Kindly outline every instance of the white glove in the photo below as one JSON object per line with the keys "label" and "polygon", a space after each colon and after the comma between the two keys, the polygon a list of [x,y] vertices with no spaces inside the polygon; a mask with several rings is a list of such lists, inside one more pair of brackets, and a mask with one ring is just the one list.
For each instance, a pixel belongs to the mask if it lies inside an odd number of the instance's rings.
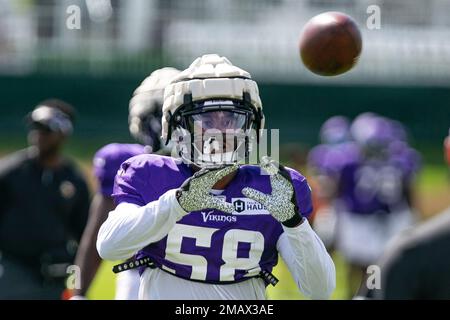
{"label": "white glove", "polygon": [[242,190],[242,194],[249,198],[254,200],[265,206],[273,217],[287,227],[295,227],[303,221],[303,218],[300,213],[297,206],[294,188],[292,184],[292,180],[288,171],[281,165],[267,157],[263,157],[261,164],[261,168],[265,170],[270,175],[270,179],[272,190],[272,194],[265,194],[252,188],[245,188]]}
{"label": "white glove", "polygon": [[177,192],[177,198],[180,205],[186,212],[196,211],[206,209],[216,209],[231,214],[234,210],[234,206],[230,203],[224,201],[210,194],[210,190],[216,183],[226,176],[232,173],[238,169],[238,165],[232,165],[224,168],[215,170],[203,169],[197,172],[191,177],[186,180],[180,187]]}

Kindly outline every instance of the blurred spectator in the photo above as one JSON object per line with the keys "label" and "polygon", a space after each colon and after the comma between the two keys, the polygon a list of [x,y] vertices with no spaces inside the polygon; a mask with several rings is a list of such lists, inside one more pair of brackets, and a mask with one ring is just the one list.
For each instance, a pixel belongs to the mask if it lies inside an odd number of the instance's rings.
{"label": "blurred spectator", "polygon": [[[445,212],[413,229],[404,232],[394,240],[380,261],[381,275],[381,289],[369,291],[367,297],[382,299],[450,299],[450,207]],[[450,136],[444,141],[444,148],[447,161],[450,168]]]}
{"label": "blurred spectator", "polygon": [[59,299],[64,289],[67,268],[73,261],[77,245],[87,221],[89,202],[89,194],[86,182],[73,163],[62,155],[62,147],[72,132],[74,109],[63,101],[52,99],[41,102],[27,117],[29,127],[28,138],[30,147],[16,152],[0,160],[0,264],[1,268],[0,281],[0,299]]}

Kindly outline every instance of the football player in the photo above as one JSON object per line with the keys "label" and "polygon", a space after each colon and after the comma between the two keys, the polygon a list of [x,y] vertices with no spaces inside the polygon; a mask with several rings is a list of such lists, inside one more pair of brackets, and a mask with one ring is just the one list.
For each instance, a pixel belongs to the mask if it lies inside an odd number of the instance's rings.
{"label": "football player", "polygon": [[135,261],[117,267],[124,270],[139,265],[141,274],[140,299],[265,299],[265,286],[276,281],[271,273],[280,254],[292,273],[299,288],[307,297],[327,299],[335,289],[335,267],[322,242],[311,228],[306,218],[312,211],[310,188],[301,174],[264,158],[260,166],[237,164],[244,161],[250,150],[252,128],[259,132],[265,125],[257,84],[251,78],[250,74],[234,65],[227,58],[212,54],[198,58],[166,87],[162,123],[163,139],[173,139],[178,154],[178,158],[147,154],[136,156],[124,162],[116,177],[113,196],[118,205],[99,230],[97,246],[100,256],[109,260],[125,259],[137,252]]}
{"label": "football player", "polygon": [[[405,300],[420,299],[433,299],[446,300],[450,299],[450,260],[450,219],[450,207],[442,212],[406,232],[402,233],[391,242],[379,262],[381,273],[380,288],[367,291],[365,298]],[[444,140],[444,153],[448,164],[450,167],[450,135]]]}
{"label": "football player", "polygon": [[[315,198],[316,202],[315,204],[316,210],[314,215],[313,224],[314,229],[323,241],[328,249],[332,249],[334,246],[336,222],[336,212],[334,204],[334,198],[336,191],[336,181],[338,181],[339,169],[336,165],[339,159],[343,159],[345,154],[354,152],[354,144],[349,143],[351,138],[350,131],[350,120],[343,116],[333,116],[325,121],[320,130],[320,144],[311,149],[308,155],[308,170],[312,176],[313,184],[317,186]],[[328,163],[332,163],[331,167]]]}
{"label": "football player", "polygon": [[[350,264],[349,280],[350,296],[362,289],[363,281],[368,266],[375,263],[384,251],[387,243],[392,237],[413,224],[414,220],[412,195],[414,178],[420,166],[420,159],[418,153],[404,142],[404,134],[398,135],[399,130],[398,124],[386,118],[372,114],[365,114],[355,119],[351,127],[351,133],[355,143],[354,152],[348,152],[342,155],[334,166],[335,171],[339,172],[335,200],[338,215],[336,230],[336,247]],[[334,164],[329,164],[332,169]]]}
{"label": "football player", "polygon": [[[97,180],[98,188],[91,205],[89,221],[82,238],[75,262],[81,269],[81,287],[74,290],[75,298],[84,297],[99,267],[101,260],[95,248],[95,244],[100,226],[106,219],[109,212],[114,209],[115,205],[112,195],[114,178],[122,162],[133,156],[146,153],[163,152],[161,140],[161,120],[164,88],[174,76],[180,72],[176,69],[167,67],[155,71],[143,81],[135,91],[129,105],[129,129],[132,136],[143,144],[126,144],[112,143],[103,147],[95,154],[93,162],[94,174]],[[139,277],[137,271],[118,274],[116,285],[116,299],[121,300],[138,299]]]}

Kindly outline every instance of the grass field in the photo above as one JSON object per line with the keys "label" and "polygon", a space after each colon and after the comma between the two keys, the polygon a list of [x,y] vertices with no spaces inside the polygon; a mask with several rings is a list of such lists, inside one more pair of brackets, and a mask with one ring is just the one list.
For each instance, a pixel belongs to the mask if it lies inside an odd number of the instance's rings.
{"label": "grass field", "polygon": [[[426,162],[422,170],[418,176],[416,185],[417,205],[418,210],[422,218],[426,219],[450,206],[450,188],[448,170],[443,163],[439,165],[437,161],[433,161],[432,164]],[[267,294],[270,299],[304,299],[304,297],[299,293],[295,284],[281,258],[278,264],[274,270],[274,274],[281,280],[276,287],[268,287]],[[115,277],[111,270],[114,262],[104,262],[101,267],[88,293],[89,299],[113,299],[115,288]],[[79,164],[83,169],[90,182],[92,187],[94,182],[91,173],[91,167],[90,163],[95,147],[88,143],[83,145],[77,144],[69,150],[71,155],[75,156]],[[335,262],[337,273],[337,287],[332,297],[334,299],[346,299],[348,296],[346,282],[346,277],[347,267],[345,262],[339,254],[336,253],[332,255]],[[7,142],[0,140],[0,156],[24,146],[24,139],[18,139]]]}
{"label": "grass field", "polygon": [[[268,299],[281,300],[287,300],[306,299],[298,290],[287,268],[281,259],[274,270],[274,274],[280,281],[275,287],[269,286],[267,290]],[[104,261],[88,293],[88,299],[98,299],[103,300],[114,299],[115,285],[115,275],[111,272],[112,268],[115,263],[108,261]],[[331,299],[345,299],[347,296],[347,291],[345,275],[346,273],[346,265],[342,258],[337,253],[333,257],[335,262],[337,273],[337,287]]]}

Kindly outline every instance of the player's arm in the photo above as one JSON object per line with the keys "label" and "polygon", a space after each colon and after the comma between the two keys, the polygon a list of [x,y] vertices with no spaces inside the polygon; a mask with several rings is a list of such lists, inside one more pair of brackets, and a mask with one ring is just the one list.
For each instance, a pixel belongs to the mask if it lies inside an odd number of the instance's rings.
{"label": "player's arm", "polygon": [[335,288],[336,277],[334,264],[321,240],[311,228],[307,220],[303,215],[308,214],[312,211],[311,196],[309,187],[304,178],[291,175],[284,167],[271,161],[263,161],[262,166],[270,175],[272,190],[272,194],[268,195],[250,188],[244,188],[242,192],[247,197],[255,200],[266,206],[273,217],[281,223],[284,230],[277,243],[277,249],[286,263],[300,290],[307,296],[314,299],[328,299]]}
{"label": "player's arm", "polygon": [[[277,243],[277,249],[294,278],[298,288],[303,294],[312,299],[328,299],[334,290],[336,285],[336,277],[335,266],[322,241],[311,227],[307,219],[305,217],[302,223],[294,227],[283,226],[284,231],[281,235]],[[312,211],[311,198],[311,193],[308,185],[304,179],[300,184],[300,181],[295,180],[293,184],[296,191],[298,207],[300,215],[305,215]]]}
{"label": "player's arm", "polygon": [[207,208],[214,208],[224,211],[232,212],[234,209],[233,205],[222,201],[210,195],[209,191],[214,184],[225,176],[236,170],[237,166],[226,167],[225,169],[212,171],[204,170],[198,172],[186,180],[179,189],[168,190],[157,199],[146,204],[138,190],[151,187],[147,182],[152,180],[145,172],[132,167],[125,163],[116,178],[116,194],[120,194],[118,207],[110,213],[107,219],[100,228],[97,241],[97,249],[101,257],[108,260],[126,259],[151,243],[157,242],[166,236],[178,220],[190,212]]}
{"label": "player's arm", "polygon": [[157,200],[141,206],[132,202],[123,202],[118,205],[115,210],[110,212],[107,219],[102,225],[99,230],[97,241],[97,249],[99,254],[103,259],[110,260],[119,260],[128,258],[144,247],[165,237],[176,222],[182,218],[187,213],[182,209],[177,200],[175,195],[177,190],[173,189],[166,192]]}
{"label": "player's arm", "polygon": [[84,296],[89,288],[101,263],[101,259],[96,249],[97,234],[102,223],[106,220],[108,213],[115,208],[115,204],[111,196],[113,192],[114,178],[121,162],[127,159],[128,155],[119,153],[114,147],[114,145],[107,145],[99,150],[95,155],[93,161],[93,173],[96,179],[97,188],[94,197],[90,203],[88,221],[82,235],[75,260],[75,264],[80,267],[81,275],[81,283],[79,289],[74,290],[74,293],[79,296]]}
{"label": "player's arm", "polygon": [[89,288],[101,263],[101,259],[96,249],[96,245],[97,235],[101,225],[106,220],[108,213],[114,209],[115,205],[112,198],[99,193],[94,196],[90,207],[88,223],[85,229],[81,240],[79,246],[75,260],[75,264],[80,268],[81,274],[81,283],[79,289],[74,290],[75,295],[85,296],[87,291]]}
{"label": "player's arm", "polygon": [[312,299],[328,299],[334,290],[336,285],[336,277],[335,266],[324,245],[320,239],[312,229],[305,218],[302,224],[292,228],[283,227],[284,231],[280,237],[277,244],[277,249],[292,275],[299,289],[303,294]]}
{"label": "player's arm", "polygon": [[90,197],[89,190],[84,178],[80,177],[76,183],[77,192],[76,201],[70,213],[69,222],[69,227],[72,234],[76,241],[80,243],[82,236],[88,220],[89,213]]}

